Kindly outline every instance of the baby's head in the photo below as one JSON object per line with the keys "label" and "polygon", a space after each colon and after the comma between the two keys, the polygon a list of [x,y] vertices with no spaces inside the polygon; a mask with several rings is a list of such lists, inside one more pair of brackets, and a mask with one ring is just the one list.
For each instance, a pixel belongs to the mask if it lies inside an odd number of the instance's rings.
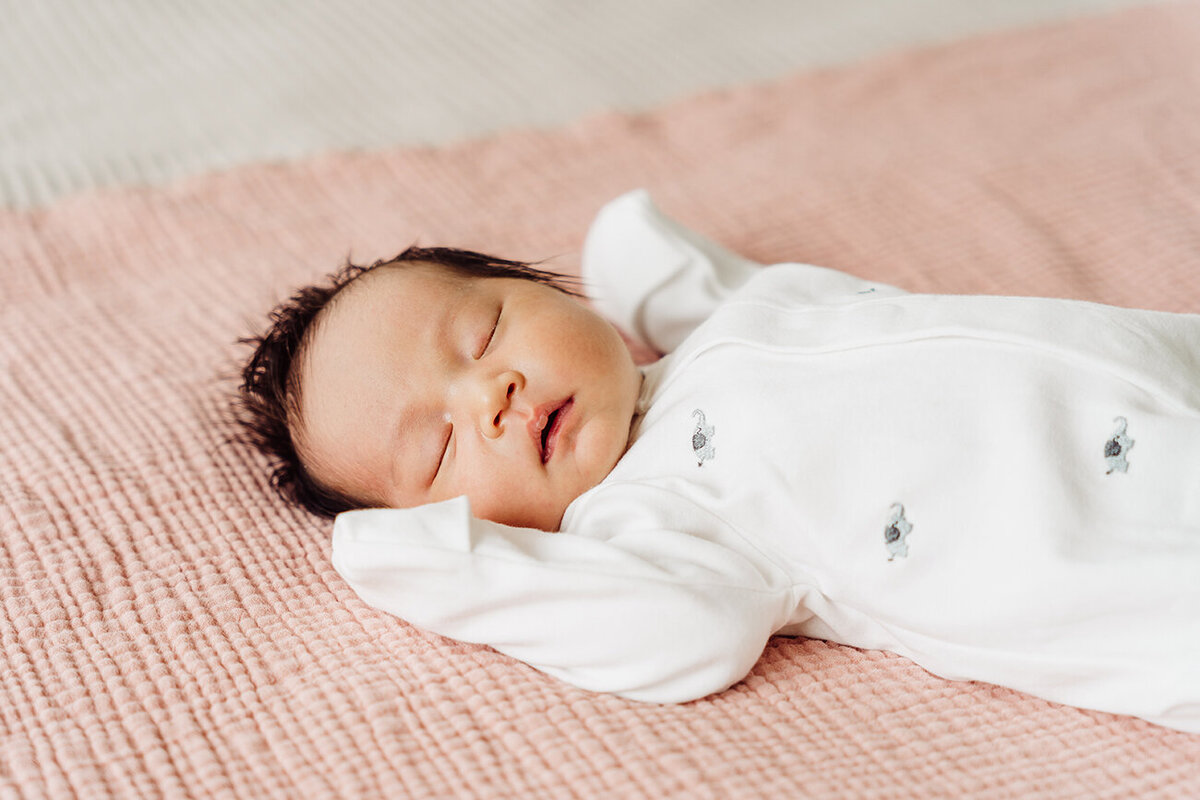
{"label": "baby's head", "polygon": [[467,494],[474,516],[511,525],[556,530],[568,504],[609,474],[626,449],[642,377],[615,328],[570,295],[558,276],[520,263],[449,248],[409,249],[393,260],[365,267],[347,266],[326,285],[304,288],[272,312],[268,332],[249,341],[257,346],[243,371],[242,398],[252,439],[277,462],[271,482],[283,496],[324,517],[360,507],[409,507]]}

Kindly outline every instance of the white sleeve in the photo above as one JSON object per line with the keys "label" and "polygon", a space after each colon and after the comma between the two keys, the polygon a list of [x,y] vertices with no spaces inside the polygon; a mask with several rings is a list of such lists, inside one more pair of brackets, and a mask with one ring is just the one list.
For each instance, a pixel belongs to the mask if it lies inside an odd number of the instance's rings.
{"label": "white sleeve", "polygon": [[757,661],[788,599],[752,564],[720,545],[678,533],[638,531],[636,536],[603,540],[578,535],[509,527],[473,518],[465,497],[413,509],[369,509],[343,513],[335,520],[332,564],[365,602],[423,628],[461,641],[483,643],[575,686],[651,702],[686,702],[724,689],[741,679]]}
{"label": "white sleeve", "polygon": [[[603,206],[589,230],[582,255],[582,276],[595,308],[632,336],[664,353],[672,350],[734,292],[767,267],[740,256],[694,232],[662,213],[645,190],[639,189],[626,193]],[[793,272],[803,271],[803,290],[792,297],[816,304],[867,293],[903,294],[901,290],[876,282],[869,282],[839,271],[810,265],[789,265]]]}

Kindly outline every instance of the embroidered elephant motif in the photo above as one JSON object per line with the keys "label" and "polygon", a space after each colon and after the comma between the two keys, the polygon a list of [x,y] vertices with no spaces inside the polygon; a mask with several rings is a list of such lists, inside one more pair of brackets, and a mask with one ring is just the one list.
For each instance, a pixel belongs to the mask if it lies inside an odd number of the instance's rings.
{"label": "embroidered elephant motif", "polygon": [[1115,471],[1122,472],[1127,472],[1129,465],[1126,459],[1126,453],[1134,446],[1134,441],[1126,435],[1127,421],[1124,417],[1115,417],[1116,428],[1111,438],[1105,443],[1104,456],[1108,466],[1107,474],[1111,474]]}
{"label": "embroidered elephant motif", "polygon": [[697,419],[691,440],[692,448],[697,459],[699,466],[703,466],[704,462],[715,457],[715,452],[712,442],[715,432],[715,426],[707,425],[704,413],[699,409],[693,409],[692,416]]}
{"label": "embroidered elephant motif", "polygon": [[906,540],[907,536],[912,530],[912,525],[905,517],[905,511],[902,504],[896,503],[890,509],[891,515],[884,527],[884,542],[889,553],[889,562],[898,557],[907,557],[908,551]]}

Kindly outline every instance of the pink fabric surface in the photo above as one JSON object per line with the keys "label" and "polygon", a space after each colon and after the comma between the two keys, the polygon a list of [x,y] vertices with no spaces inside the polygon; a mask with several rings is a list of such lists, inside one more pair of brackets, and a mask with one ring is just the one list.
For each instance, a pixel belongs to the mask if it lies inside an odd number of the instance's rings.
{"label": "pink fabric surface", "polygon": [[229,171],[172,187],[77,197],[36,213],[0,213],[0,649],[0,795],[35,798],[72,796],[267,797],[1059,797],[1200,796],[1200,739],[1137,720],[1063,707],[988,685],[941,681],[898,656],[776,637],[748,679],[723,694],[682,706],[654,707],[574,690],[488,649],[446,641],[365,607],[329,566],[329,526],[285,507],[267,491],[264,461],[232,441],[226,410],[243,350],[236,344],[289,289],[334,269],[346,255],[365,262],[415,243],[466,246],[575,271],[585,226],[602,202],[633,186],[648,186],[667,212],[759,261],[812,261],[921,291],[1061,295],[1159,309],[1200,311],[1200,5],[1188,2],[1009,33],[699,97],[639,116],[601,115],[552,132],[520,131],[443,148],[343,155]]}

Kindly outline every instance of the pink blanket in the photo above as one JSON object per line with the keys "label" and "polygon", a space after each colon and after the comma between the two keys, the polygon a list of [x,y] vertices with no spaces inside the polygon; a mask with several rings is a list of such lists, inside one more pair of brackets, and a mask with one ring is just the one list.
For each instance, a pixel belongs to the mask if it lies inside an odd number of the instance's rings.
{"label": "pink blanket", "polygon": [[1200,739],[1135,720],[1059,706],[987,685],[941,681],[898,656],[776,637],[748,679],[723,694],[679,707],[654,707],[573,690],[486,648],[445,641],[363,606],[329,566],[329,527],[283,505],[266,490],[264,461],[232,441],[227,406],[243,349],[235,344],[284,293],[352,258],[385,257],[414,242],[472,247],[573,271],[588,219],[602,202],[633,186],[647,185],[670,214],[760,261],[813,261],[920,291],[1040,294],[1200,312],[1200,4],[1168,5],[991,37],[697,98],[641,116],[603,115],[551,132],[520,131],[446,148],[395,150],[236,170],[176,186],[79,197],[38,213],[0,213],[0,725],[0,796],[428,797],[954,797],[1200,796]]}

